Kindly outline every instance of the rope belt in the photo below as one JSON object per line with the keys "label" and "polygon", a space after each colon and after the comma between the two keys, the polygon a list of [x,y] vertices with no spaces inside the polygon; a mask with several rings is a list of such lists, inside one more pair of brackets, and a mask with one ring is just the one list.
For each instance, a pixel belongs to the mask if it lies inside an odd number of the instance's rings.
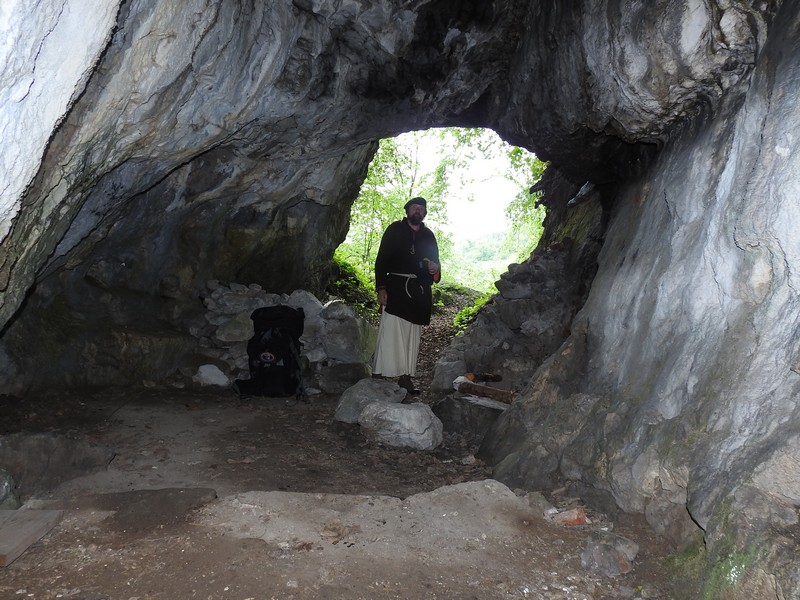
{"label": "rope belt", "polygon": [[[396,273],[390,272],[389,275],[392,275],[406,278],[405,289],[406,293],[410,299],[412,297],[408,289],[409,282],[413,279],[417,279],[417,274],[410,274]],[[419,287],[423,290],[422,286]]]}

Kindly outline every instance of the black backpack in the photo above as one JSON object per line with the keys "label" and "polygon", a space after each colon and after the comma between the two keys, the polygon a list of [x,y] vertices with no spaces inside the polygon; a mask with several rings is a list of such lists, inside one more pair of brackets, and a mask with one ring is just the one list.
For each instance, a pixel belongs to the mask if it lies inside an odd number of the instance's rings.
{"label": "black backpack", "polygon": [[235,383],[239,393],[245,395],[273,397],[302,396],[301,349],[300,339],[304,326],[304,309],[280,305],[256,309],[251,315],[255,332],[248,342],[247,351],[249,362],[250,379],[246,380],[238,379]]}

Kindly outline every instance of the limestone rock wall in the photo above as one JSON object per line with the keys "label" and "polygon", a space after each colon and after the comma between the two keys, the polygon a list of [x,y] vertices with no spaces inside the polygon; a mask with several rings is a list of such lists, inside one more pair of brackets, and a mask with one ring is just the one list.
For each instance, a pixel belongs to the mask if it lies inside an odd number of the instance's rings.
{"label": "limestone rock wall", "polygon": [[533,144],[539,158],[553,161],[564,171],[579,179],[600,182],[624,179],[636,173],[669,138],[674,127],[691,116],[714,110],[727,92],[749,74],[776,3],[671,1],[654,3],[641,0],[590,0],[579,5],[551,2],[527,2],[526,31],[512,60],[510,76],[495,84],[502,90],[492,113],[499,130],[522,145]]}
{"label": "limestone rock wall", "polygon": [[572,336],[541,365],[521,401],[503,414],[482,451],[495,464],[498,478],[527,488],[558,480],[574,481],[596,498],[606,492],[623,510],[644,513],[655,528],[679,546],[701,533],[711,554],[721,560],[714,569],[731,587],[725,593],[737,598],[735,571],[747,572],[758,597],[796,597],[798,566],[790,548],[798,522],[800,478],[800,419],[797,334],[800,323],[795,282],[800,246],[792,229],[797,222],[798,112],[796,101],[800,60],[798,3],[784,3],[766,38],[754,38],[760,49],[750,79],[705,111],[676,128],[645,176],[619,185],[589,298],[572,325]]}
{"label": "limestone rock wall", "polygon": [[[542,242],[526,261],[520,264],[512,264],[495,284],[498,292],[481,310],[475,322],[442,353],[434,370],[432,389],[442,392],[451,391],[456,378],[470,372],[484,372],[500,375],[503,379],[495,386],[519,392],[530,382],[535,365],[541,364],[560,347],[569,336],[575,315],[584,303],[597,267],[597,255],[602,243],[606,216],[598,197],[594,201],[570,210],[570,226],[551,232],[552,242]],[[577,187],[564,181],[563,191],[577,192]],[[559,199],[565,205],[571,195]],[[557,197],[555,189],[550,192]]]}
{"label": "limestone rock wall", "polygon": [[[40,18],[43,10],[91,13],[95,41],[75,34],[54,58],[43,52],[13,55],[6,78],[12,88],[22,90],[31,78],[40,86],[50,73],[61,72],[64,55],[79,64],[55,83],[64,99],[37,96],[55,116],[43,125],[38,145],[20,143],[41,109],[21,92],[10,100],[17,112],[2,110],[4,137],[15,144],[5,158],[14,173],[14,186],[2,188],[2,252],[0,256],[0,321],[8,322],[33,284],[51,271],[82,263],[101,239],[129,250],[131,236],[142,236],[139,262],[149,264],[145,277],[152,286],[162,278],[179,278],[184,294],[199,289],[207,279],[250,279],[271,289],[316,288],[326,277],[324,261],[346,233],[348,208],[356,194],[377,138],[443,121],[477,100],[511,49],[494,31],[508,28],[515,12],[454,7],[456,2],[422,3],[415,11],[395,2],[282,1],[273,3],[136,0],[123,4],[115,20],[83,3],[51,0],[25,8],[9,24],[15,40],[35,36],[49,42],[51,23]],[[183,266],[196,263],[215,273],[175,273],[178,267],[149,260],[153,252]],[[245,261],[273,259],[279,248],[289,256],[257,268]]]}
{"label": "limestone rock wall", "polygon": [[[102,21],[102,11],[90,21],[101,33],[91,39],[72,35],[69,45],[93,44],[78,54],[62,41],[61,55],[80,62],[69,81],[56,80],[61,96],[36,96],[54,115],[38,146],[20,143],[26,125],[13,122],[20,114],[35,122],[38,108],[29,95],[12,98],[19,111],[0,111],[0,121],[13,146],[7,156],[17,184],[1,188],[3,206],[0,253],[0,322],[8,324],[0,346],[1,387],[18,390],[43,382],[36,365],[59,364],[48,379],[110,383],[108,363],[122,373],[134,355],[145,360],[130,370],[149,369],[159,378],[192,341],[183,334],[202,308],[199,297],[207,280],[259,285],[280,293],[302,288],[319,294],[331,276],[330,256],[347,232],[349,211],[379,138],[430,124],[441,124],[476,101],[513,50],[495,31],[509,29],[517,11],[481,10],[448,2],[422,3],[413,10],[396,2],[197,2],[179,3],[133,0]],[[20,9],[9,25],[17,40],[29,36],[49,42],[60,29],[40,17],[43,10],[88,12],[90,7],[53,0]],[[58,58],[32,52],[14,57],[23,67],[5,70],[10,86],[22,89],[35,69],[37,83],[62,68]],[[16,313],[25,299],[27,311]]]}
{"label": "limestone rock wall", "polygon": [[[0,112],[0,138],[3,142],[3,150],[0,154],[0,170],[3,174],[3,183],[0,187],[0,241],[7,236],[20,209],[23,192],[34,176],[38,167],[38,159],[44,153],[51,135],[76,99],[82,94],[96,64],[111,37],[120,2],[103,2],[101,6],[88,0],[61,0],[36,4],[35,10],[23,0],[7,0],[0,11]],[[1,253],[0,268],[7,269],[3,262],[8,259]]]}
{"label": "limestone rock wall", "polygon": [[[797,404],[797,205],[798,0],[659,0],[594,0],[578,3],[499,0],[495,2],[283,0],[279,2],[134,0],[103,5],[75,0],[45,0],[31,5],[13,1],[0,7],[0,125],[4,181],[0,187],[0,384],[25,387],[42,380],[37,368],[60,366],[43,379],[59,384],[114,380],[114,373],[173,367],[192,347],[191,328],[203,314],[198,294],[209,278],[282,292],[301,287],[316,292],[326,280],[329,256],[346,232],[348,211],[378,138],[421,127],[440,125],[489,126],[553,164],[575,190],[588,180],[600,187],[602,245],[589,294],[579,289],[588,271],[565,259],[558,284],[575,292],[552,295],[564,310],[542,325],[560,328],[547,345],[520,346],[524,357],[515,370],[524,398],[505,413],[482,451],[497,464],[497,476],[525,487],[564,477],[628,511],[639,511],[679,545],[698,532],[719,564],[762,573],[763,597],[798,597],[798,571],[788,541],[797,527],[800,420]],[[567,230],[579,246],[586,241],[560,193],[552,196],[543,253]],[[535,326],[524,309],[497,313],[508,329],[509,349]],[[506,277],[506,300],[538,301],[519,271]],[[756,544],[759,565],[734,563]]]}

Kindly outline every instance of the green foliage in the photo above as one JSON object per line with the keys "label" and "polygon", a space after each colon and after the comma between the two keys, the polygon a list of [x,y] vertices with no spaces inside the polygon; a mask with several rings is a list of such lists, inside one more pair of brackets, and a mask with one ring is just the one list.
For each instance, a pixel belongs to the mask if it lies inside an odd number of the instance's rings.
{"label": "green foliage", "polygon": [[[698,536],[694,542],[682,551],[667,558],[665,562],[668,571],[678,587],[688,597],[696,597],[705,600],[721,600],[731,596],[730,591],[743,581],[759,557],[759,550],[757,545],[738,550],[729,547],[719,555],[713,556],[707,552],[702,537]],[[723,542],[723,546],[728,546],[728,542]]]}
{"label": "green foliage", "polygon": [[546,213],[543,206],[536,206],[540,193],[530,194],[526,191],[521,191],[509,204],[505,210],[511,226],[502,243],[503,250],[507,253],[516,255],[516,260],[521,260],[527,257],[535,248],[543,233],[543,223]]}
{"label": "green foliage", "polygon": [[[424,171],[419,161],[420,147],[424,140],[423,134],[415,133],[407,136],[400,142],[397,138],[380,140],[379,147],[369,167],[367,176],[351,209],[350,229],[345,241],[338,250],[341,256],[356,267],[361,274],[371,273],[383,233],[390,223],[405,216],[403,206],[411,197],[420,196],[427,198],[427,214],[426,221],[435,227],[447,224],[446,209],[444,198],[449,185],[448,173],[452,165],[451,157],[443,157],[432,171]],[[435,228],[442,260],[449,256],[452,244],[448,236]]]}
{"label": "green foliage", "polygon": [[[460,280],[482,290],[493,289],[493,284],[506,269],[508,265],[526,259],[535,248],[543,232],[543,222],[546,212],[543,206],[537,206],[541,193],[530,194],[530,189],[541,177],[547,165],[525,149],[509,145],[490,129],[465,129],[449,128],[441,131],[440,137],[451,140],[458,156],[454,160],[454,164],[461,167],[480,156],[487,157],[504,157],[506,166],[503,175],[519,192],[506,208],[506,217],[510,225],[504,236],[491,236],[469,241],[466,248],[461,248],[457,257],[465,268],[459,274]],[[471,254],[474,247],[480,248],[477,255]]]}
{"label": "green foliage", "polygon": [[373,282],[371,277],[366,276],[350,263],[338,251],[334,256],[334,263],[338,274],[328,287],[326,291],[329,295],[343,300],[355,309],[358,314],[373,323],[377,323],[379,316],[378,306]]}
{"label": "green foliage", "polygon": [[380,140],[379,147],[368,169],[367,175],[358,197],[351,208],[350,227],[346,240],[340,247],[338,251],[346,261],[356,266],[360,273],[370,272],[369,264],[373,263],[384,230],[397,216],[397,206],[405,203],[400,199],[404,196],[405,172],[410,168],[410,161],[400,153],[395,139]]}
{"label": "green foliage", "polygon": [[516,252],[509,252],[503,245],[504,235],[498,232],[483,237],[468,241],[458,248],[457,259],[454,264],[449,266],[452,273],[451,278],[473,289],[483,292],[495,291],[494,282],[498,280],[501,274],[507,270],[508,265],[518,260]]}
{"label": "green foliage", "polygon": [[440,140],[451,145],[455,157],[454,161],[457,166],[468,167],[471,162],[480,156],[484,157],[508,152],[508,149],[514,148],[520,151],[520,155],[526,151],[506,144],[493,130],[480,128],[443,128],[437,130]]}
{"label": "green foliage", "polygon": [[469,262],[483,262],[499,260],[506,258],[502,253],[501,246],[503,235],[502,233],[494,233],[484,237],[467,241],[461,249],[461,257]]}
{"label": "green foliage", "polygon": [[[494,291],[494,283],[510,264],[526,258],[537,244],[542,232],[544,208],[534,206],[538,197],[527,192],[540,177],[546,165],[524,149],[510,146],[491,130],[444,128],[405,134],[397,138],[381,140],[358,197],[352,206],[350,228],[346,240],[337,251],[338,256],[354,266],[362,276],[372,279],[374,262],[383,232],[390,223],[404,217],[403,206],[410,197],[423,196],[429,201],[426,222],[436,233],[445,282],[460,283],[484,292]],[[490,161],[495,175],[500,172],[520,191],[505,210],[511,226],[506,234],[492,234],[469,240],[456,246],[448,230],[447,199],[457,198],[475,201],[472,190],[482,169],[470,169],[471,162],[480,158]],[[479,198],[491,210],[497,210],[490,198]]]}
{"label": "green foliage", "polygon": [[669,556],[665,561],[665,566],[672,577],[677,578],[681,577],[695,581],[699,580],[707,571],[707,555],[701,536],[682,551]]}
{"label": "green foliage", "polygon": [[502,246],[509,252],[516,251],[518,260],[527,257],[535,248],[543,232],[543,223],[546,212],[543,206],[537,205],[542,193],[530,193],[530,187],[540,179],[547,165],[531,154],[517,147],[512,147],[508,154],[512,167],[507,176],[517,183],[520,189],[519,193],[509,204],[506,209],[506,215],[511,225]]}
{"label": "green foliage", "polygon": [[445,283],[434,286],[432,293],[434,302],[440,305],[445,305],[462,302],[462,298],[466,299],[471,302],[481,295],[481,294],[470,288],[458,283]]}
{"label": "green foliage", "polygon": [[472,322],[476,319],[479,312],[483,306],[487,304],[492,297],[492,293],[486,293],[476,298],[472,305],[467,306],[457,313],[454,319],[454,325],[456,329],[456,335],[463,333]]}
{"label": "green foliage", "polygon": [[730,590],[743,581],[748,571],[757,558],[758,552],[754,549],[735,552],[715,564],[711,570],[704,589],[704,600],[717,600],[727,597]]}

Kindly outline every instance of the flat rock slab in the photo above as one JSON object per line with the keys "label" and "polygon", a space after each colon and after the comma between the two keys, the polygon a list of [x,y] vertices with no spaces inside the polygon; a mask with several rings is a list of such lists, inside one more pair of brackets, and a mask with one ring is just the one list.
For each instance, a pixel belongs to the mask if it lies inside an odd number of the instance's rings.
{"label": "flat rock slab", "polygon": [[374,561],[391,563],[402,556],[412,556],[449,568],[453,560],[475,561],[476,568],[487,559],[483,552],[508,544],[522,543],[527,533],[521,523],[537,517],[526,500],[517,496],[503,484],[492,480],[453,485],[402,499],[386,496],[358,496],[327,494],[304,494],[285,492],[249,492],[228,497],[207,506],[200,516],[200,523],[239,539],[261,539],[269,545],[292,551],[315,551],[322,563],[341,560],[338,553],[345,553],[349,561],[368,563]]}
{"label": "flat rock slab", "polygon": [[38,540],[57,524],[61,518],[63,512],[59,510],[1,510],[0,515],[0,567],[7,566],[23,553],[29,546]]}

